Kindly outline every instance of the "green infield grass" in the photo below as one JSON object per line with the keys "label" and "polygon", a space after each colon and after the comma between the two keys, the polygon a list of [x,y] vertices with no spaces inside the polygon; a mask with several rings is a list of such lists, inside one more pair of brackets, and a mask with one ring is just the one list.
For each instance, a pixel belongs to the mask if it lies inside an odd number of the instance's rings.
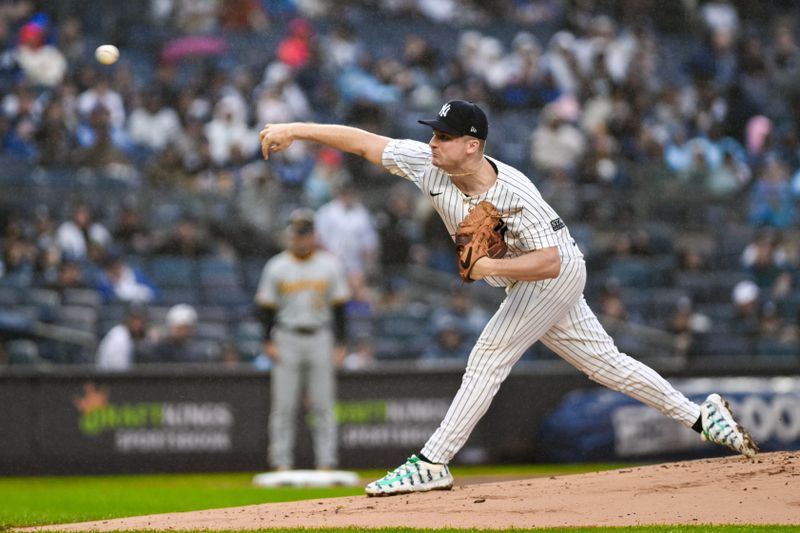
{"label": "green infield grass", "polygon": [[[128,516],[197,510],[275,502],[359,495],[363,494],[363,487],[303,488],[259,488],[251,485],[253,473],[235,473],[231,474],[190,474],[77,477],[0,477],[0,531],[18,527],[108,519]],[[527,465],[521,466],[477,467],[453,467],[454,476],[546,476],[592,472],[614,468],[622,465]],[[660,527],[573,529],[539,529],[535,532],[623,531],[668,533],[707,531],[711,529],[716,533],[800,531],[800,528],[747,526],[743,527],[676,526]],[[358,472],[363,481],[374,479],[385,472],[372,470]],[[331,532],[376,531],[356,529],[301,529],[296,531]],[[399,529],[385,529],[379,531],[418,532],[423,530]],[[468,530],[424,530],[437,532],[454,531],[461,533]]]}

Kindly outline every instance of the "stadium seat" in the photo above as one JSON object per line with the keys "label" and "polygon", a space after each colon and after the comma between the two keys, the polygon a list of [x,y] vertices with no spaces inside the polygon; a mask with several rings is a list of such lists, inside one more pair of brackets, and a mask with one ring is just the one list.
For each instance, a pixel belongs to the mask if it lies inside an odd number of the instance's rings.
{"label": "stadium seat", "polygon": [[221,354],[221,347],[218,341],[210,339],[194,338],[189,341],[191,352],[200,356],[200,362],[213,362],[218,361]]}
{"label": "stadium seat", "polygon": [[257,321],[249,320],[251,321],[243,321],[238,324],[236,330],[236,337],[243,340],[255,340],[260,341],[263,337],[263,327],[261,323]]}
{"label": "stadium seat", "polygon": [[189,288],[197,286],[196,265],[194,260],[190,258],[174,256],[156,256],[150,260],[148,268],[148,273],[158,286],[163,289],[170,288]]}
{"label": "stadium seat", "polygon": [[255,292],[259,282],[262,272],[267,260],[262,258],[247,258],[242,263],[242,270],[244,282],[244,288],[252,292]]}
{"label": "stadium seat", "polygon": [[239,287],[241,284],[240,269],[238,262],[228,260],[215,257],[209,257],[199,259],[199,272],[200,284],[204,287]]}
{"label": "stadium seat", "polygon": [[238,287],[218,286],[212,286],[203,288],[203,301],[205,304],[229,306],[234,307],[247,307],[252,305],[253,301],[253,295],[247,293],[242,289]]}
{"label": "stadium seat", "polygon": [[39,350],[35,341],[23,339],[18,339],[6,342],[5,349],[8,355],[8,363],[11,365],[32,365],[41,363],[39,356]]}
{"label": "stadium seat", "polygon": [[405,358],[409,359],[418,358],[431,341],[426,334],[420,333],[428,331],[428,314],[421,310],[396,311],[382,314],[375,321],[376,357],[386,359]]}
{"label": "stadium seat", "polygon": [[616,278],[621,285],[631,287],[650,287],[653,283],[653,278],[650,266],[646,259],[625,257],[627,258],[614,258],[609,263],[608,272],[609,276]]}
{"label": "stadium seat", "polygon": [[76,305],[63,305],[58,309],[57,318],[57,324],[68,327],[94,333],[96,332],[98,320],[98,312],[95,308]]}
{"label": "stadium seat", "polygon": [[195,335],[197,338],[217,341],[221,342],[228,337],[229,332],[227,324],[218,322],[198,322],[195,326]]}
{"label": "stadium seat", "polygon": [[759,339],[757,346],[757,355],[761,356],[774,357],[800,356],[800,346],[796,343],[790,343],[769,339]]}
{"label": "stadium seat", "polygon": [[721,357],[730,356],[751,356],[755,355],[756,347],[752,339],[732,332],[727,333],[708,333],[698,338],[698,344],[697,351],[705,356],[717,356]]}
{"label": "stadium seat", "polygon": [[229,308],[223,305],[209,305],[203,304],[195,306],[198,316],[199,321],[210,322],[218,322],[222,323],[235,322],[239,317]]}
{"label": "stadium seat", "polygon": [[194,287],[168,287],[160,290],[159,296],[158,300],[160,304],[170,306],[183,303],[195,306],[200,302],[200,298],[199,291]]}
{"label": "stadium seat", "polygon": [[0,286],[0,306],[5,307],[14,306],[23,302],[24,296],[22,289],[18,287],[6,286]]}
{"label": "stadium seat", "polygon": [[102,303],[102,297],[98,292],[92,289],[82,289],[74,288],[72,289],[65,289],[62,293],[62,302],[67,305],[77,305],[95,308],[99,308]]}

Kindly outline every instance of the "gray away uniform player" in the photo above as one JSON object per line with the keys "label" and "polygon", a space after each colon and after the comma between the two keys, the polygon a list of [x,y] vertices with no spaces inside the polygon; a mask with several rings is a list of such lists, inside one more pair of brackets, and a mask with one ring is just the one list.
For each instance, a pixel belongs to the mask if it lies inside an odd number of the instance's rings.
{"label": "gray away uniform player", "polygon": [[470,276],[506,290],[506,298],[482,332],[469,357],[462,382],[443,421],[418,454],[365,488],[368,495],[383,495],[451,488],[453,480],[447,465],[465,443],[515,363],[532,343],[540,341],[595,382],[628,395],[701,433],[706,440],[727,446],[750,457],[758,451],[750,436],[735,422],[725,401],[713,393],[701,406],[693,403],[650,368],[619,351],[582,297],[586,278],[585,262],[565,223],[543,199],[534,184],[518,170],[483,154],[489,127],[485,115],[477,105],[457,100],[444,104],[435,120],[419,121],[434,129],[429,144],[408,140],[394,140],[357,129],[338,125],[294,124],[267,125],[261,132],[262,150],[266,159],[271,151],[282,150],[294,140],[310,140],[359,155],[414,183],[434,206],[451,235],[472,207],[482,200],[490,200],[505,217],[508,254],[500,259],[483,258],[476,262]]}
{"label": "gray away uniform player", "polygon": [[337,465],[337,430],[334,415],[335,387],[335,360],[341,361],[344,355],[345,325],[344,304],[349,297],[347,282],[341,262],[330,253],[316,248],[312,211],[300,210],[292,214],[289,232],[289,249],[270,259],[264,267],[257,291],[256,302],[261,311],[265,334],[264,350],[273,362],[271,373],[271,403],[269,427],[269,459],[272,467],[278,470],[287,470],[293,467],[296,418],[303,382],[309,397],[314,422],[312,430],[316,468],[329,469]]}

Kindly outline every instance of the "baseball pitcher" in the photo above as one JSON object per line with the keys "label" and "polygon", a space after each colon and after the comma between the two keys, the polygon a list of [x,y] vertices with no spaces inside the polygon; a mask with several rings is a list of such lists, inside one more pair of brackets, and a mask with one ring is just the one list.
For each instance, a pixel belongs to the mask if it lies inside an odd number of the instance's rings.
{"label": "baseball pitcher", "polygon": [[717,394],[712,394],[700,405],[691,402],[651,368],[619,351],[582,296],[587,275],[584,260],[564,221],[543,199],[535,185],[519,171],[483,153],[489,129],[485,113],[474,103],[455,100],[445,103],[435,119],[418,121],[433,129],[429,143],[392,139],[347,126],[298,123],[266,125],[260,133],[263,157],[284,149],[295,140],[312,141],[361,156],[414,183],[433,205],[456,242],[456,257],[460,274],[465,281],[484,280],[491,285],[505,288],[507,296],[483,331],[470,354],[460,387],[443,421],[419,453],[382,478],[366,486],[367,495],[384,495],[452,488],[453,479],[447,465],[464,444],[514,365],[532,343],[540,341],[596,382],[630,396],[697,431],[705,439],[752,457],[758,449],[748,433],[735,421],[727,403]]}

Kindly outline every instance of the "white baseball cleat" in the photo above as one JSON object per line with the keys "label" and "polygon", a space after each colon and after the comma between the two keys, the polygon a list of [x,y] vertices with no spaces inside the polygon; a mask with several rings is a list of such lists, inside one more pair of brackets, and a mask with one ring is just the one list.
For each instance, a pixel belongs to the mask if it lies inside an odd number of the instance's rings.
{"label": "white baseball cleat", "polygon": [[422,460],[413,454],[406,462],[382,478],[367,485],[365,489],[368,496],[382,496],[436,490],[448,490],[452,488],[453,478],[447,466],[442,464],[432,464]]}
{"label": "white baseball cleat", "polygon": [[702,438],[707,441],[726,446],[750,458],[754,457],[759,451],[755,442],[743,427],[735,421],[733,414],[727,401],[715,393],[708,396],[706,400],[701,404],[702,430]]}

